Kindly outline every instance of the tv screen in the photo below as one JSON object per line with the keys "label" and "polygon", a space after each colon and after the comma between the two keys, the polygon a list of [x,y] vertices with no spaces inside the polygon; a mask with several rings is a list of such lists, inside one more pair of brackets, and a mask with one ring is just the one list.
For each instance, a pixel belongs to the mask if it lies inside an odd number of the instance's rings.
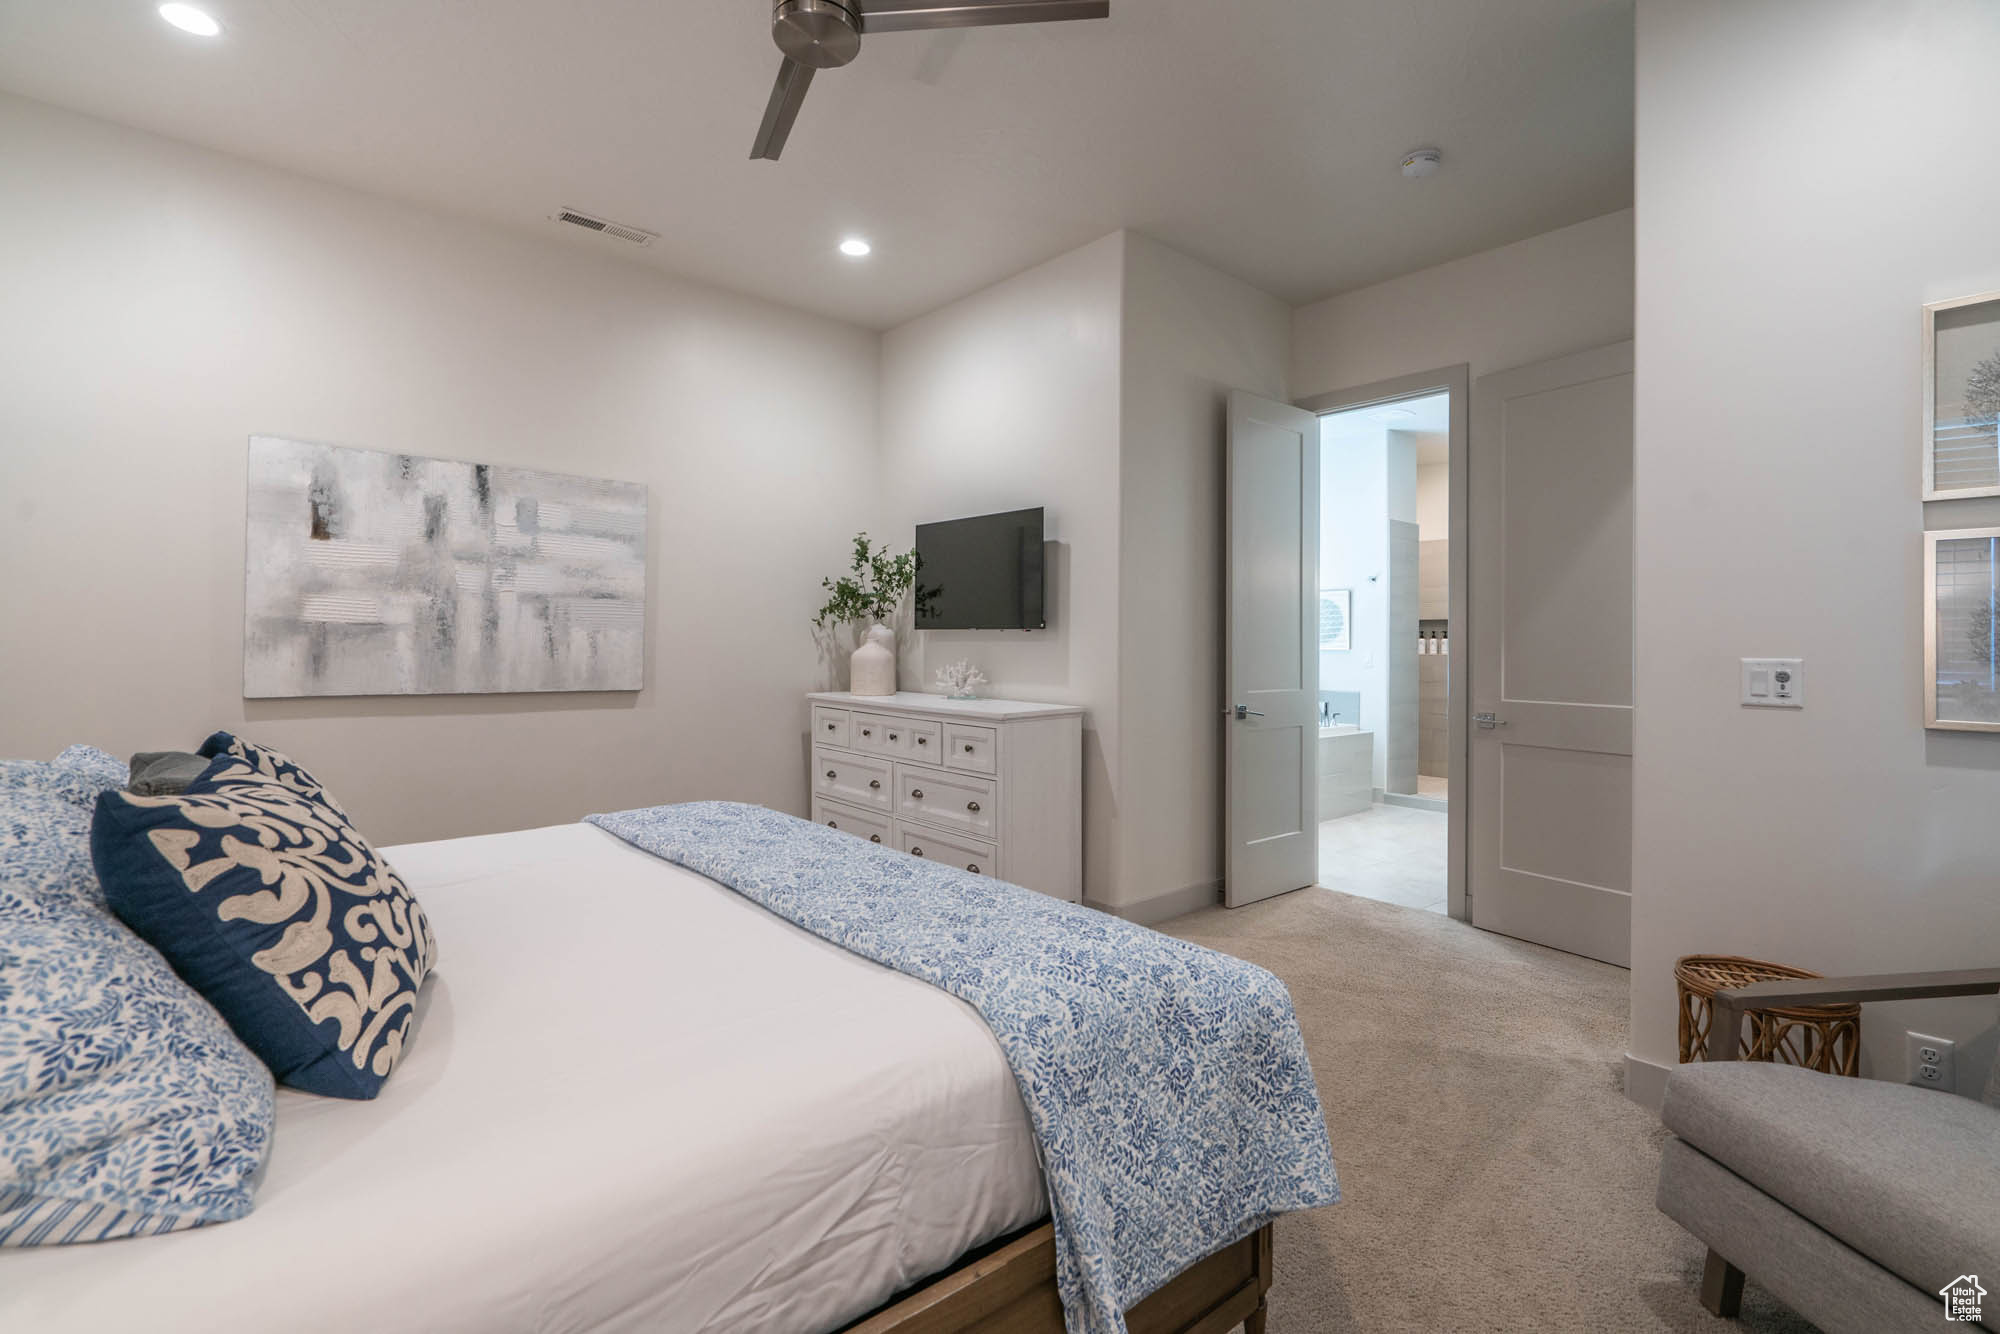
{"label": "tv screen", "polygon": [[1035,508],[917,526],[915,548],[922,563],[916,580],[921,593],[915,624],[924,629],[1046,629],[1044,593],[1044,509]]}

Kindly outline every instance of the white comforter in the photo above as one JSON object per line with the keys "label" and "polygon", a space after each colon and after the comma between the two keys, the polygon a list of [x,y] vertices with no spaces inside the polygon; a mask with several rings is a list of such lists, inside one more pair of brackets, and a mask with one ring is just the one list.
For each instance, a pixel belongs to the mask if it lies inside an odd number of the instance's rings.
{"label": "white comforter", "polygon": [[1033,1137],[1007,1064],[981,1019],[962,1001],[816,940],[712,882],[581,824],[387,849],[435,925],[442,958],[410,1049],[378,1101],[358,1104],[281,1091],[275,1148],[250,1218],[178,1235],[36,1251],[0,1251],[0,1331],[65,1334],[69,1331],[356,1331],[378,1334],[510,1334],[515,1331],[715,1331],[805,1334],[834,1328],[987,1239],[1028,1224],[1047,1211]]}

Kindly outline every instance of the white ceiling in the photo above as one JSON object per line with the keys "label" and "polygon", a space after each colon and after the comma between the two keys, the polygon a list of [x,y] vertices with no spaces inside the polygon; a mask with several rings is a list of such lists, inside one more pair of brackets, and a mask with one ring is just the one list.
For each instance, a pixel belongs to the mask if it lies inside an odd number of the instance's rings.
{"label": "white ceiling", "polygon": [[[0,88],[356,187],[560,235],[564,240],[876,328],[890,326],[1124,225],[1138,229],[1297,304],[1627,206],[1632,199],[1632,0],[1116,0],[1106,21],[870,37],[855,64],[817,77],[781,162],[746,157],[779,60],[768,34],[768,0],[202,0],[226,29],[213,41],[188,36],[158,20],[152,0],[0,0]],[[554,207],[572,206],[663,234],[644,252],[546,221]],[[1426,143],[1444,149],[1444,172],[1424,182],[1397,171],[1402,151]],[[833,248],[849,232],[874,241],[870,260],[846,261]]]}
{"label": "white ceiling", "polygon": [[1393,432],[1413,442],[1418,466],[1449,463],[1450,396],[1446,393],[1433,393],[1384,403],[1372,403],[1323,414],[1320,419],[1322,444],[1343,445],[1376,442]]}

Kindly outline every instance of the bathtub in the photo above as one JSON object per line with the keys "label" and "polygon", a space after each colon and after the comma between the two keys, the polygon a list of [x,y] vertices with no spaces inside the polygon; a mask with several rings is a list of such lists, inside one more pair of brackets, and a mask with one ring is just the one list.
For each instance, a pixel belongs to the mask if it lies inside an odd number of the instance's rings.
{"label": "bathtub", "polygon": [[1371,808],[1373,797],[1373,734],[1353,724],[1321,726],[1318,747],[1319,797],[1318,816],[1321,821],[1358,813]]}

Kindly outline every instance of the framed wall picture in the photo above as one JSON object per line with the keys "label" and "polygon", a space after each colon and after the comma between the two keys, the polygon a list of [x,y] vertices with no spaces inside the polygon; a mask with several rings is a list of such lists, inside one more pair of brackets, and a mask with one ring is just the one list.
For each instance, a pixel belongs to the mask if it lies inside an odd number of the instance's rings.
{"label": "framed wall picture", "polygon": [[1928,304],[1923,310],[1923,499],[1930,500],[2000,495],[2000,291]]}
{"label": "framed wall picture", "polygon": [[1928,532],[1925,536],[1925,726],[1931,729],[2000,732],[2000,527]]}
{"label": "framed wall picture", "polygon": [[644,680],[647,490],[638,484],[259,436],[249,440],[243,661],[245,697],[640,690]]}
{"label": "framed wall picture", "polygon": [[1320,642],[1320,650],[1350,651],[1352,647],[1351,630],[1351,589],[1322,589],[1319,596]]}

